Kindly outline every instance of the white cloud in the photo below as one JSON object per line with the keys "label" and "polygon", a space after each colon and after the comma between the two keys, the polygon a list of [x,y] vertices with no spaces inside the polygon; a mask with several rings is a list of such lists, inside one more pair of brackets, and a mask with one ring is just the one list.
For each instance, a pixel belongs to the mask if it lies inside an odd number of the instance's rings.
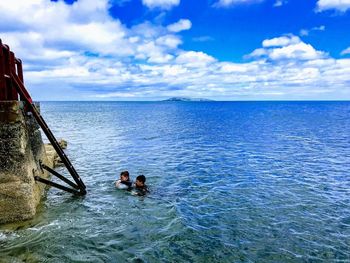
{"label": "white cloud", "polygon": [[321,31],[323,31],[327,28],[323,25],[320,25],[322,26],[312,28],[312,30]]}
{"label": "white cloud", "polygon": [[[119,59],[130,57],[145,60],[151,63],[164,63],[169,61],[174,57],[174,53],[182,42],[179,36],[168,33],[166,27],[156,26],[149,22],[144,22],[129,29],[117,19],[113,19],[109,14],[109,7],[108,0],[79,0],[70,5],[66,4],[62,1],[56,2],[49,2],[42,0],[28,1],[18,0],[6,5],[0,2],[0,16],[7,19],[0,19],[0,31],[2,36],[13,49],[18,50],[16,55],[26,60],[35,61],[36,65],[39,61],[56,64],[85,52],[98,56],[112,56]],[[172,26],[185,29],[191,21],[183,19]],[[23,25],[21,27],[9,32],[1,32],[9,24]],[[26,11],[32,16],[27,16],[23,10],[15,7],[23,3]]]}
{"label": "white cloud", "polygon": [[180,19],[179,21],[173,24],[168,25],[167,28],[170,32],[178,32],[190,29],[192,25],[191,21],[187,19]]}
{"label": "white cloud", "polygon": [[162,46],[156,44],[157,41],[151,41],[144,43],[137,46],[137,51],[136,58],[146,60],[151,63],[164,63],[170,61],[174,56],[170,54],[168,54],[166,48]]}
{"label": "white cloud", "polygon": [[331,10],[337,10],[341,12],[346,12],[349,8],[350,10],[350,0],[318,0],[317,5],[317,11],[322,12],[320,11]]}
{"label": "white cloud", "polygon": [[[132,54],[128,41],[125,37],[129,30],[123,26],[119,20],[113,20],[108,13],[108,0],[81,0],[76,2],[72,5],[67,5],[63,1],[53,2],[41,0],[29,1],[18,0],[7,3],[0,2],[0,17],[7,17],[0,20],[0,29],[5,28],[10,24],[14,24],[21,25],[19,29],[9,32],[3,32],[4,37],[9,39],[9,43],[18,49],[30,52],[28,49],[27,38],[32,45],[37,46],[37,50],[48,47],[59,47],[59,49],[74,50],[87,50],[104,54],[113,54],[128,55]],[[11,43],[12,40],[18,43]]]}
{"label": "white cloud", "polygon": [[220,0],[213,5],[215,7],[228,7],[241,4],[249,4],[262,2],[264,0]]}
{"label": "white cloud", "polygon": [[256,58],[266,56],[268,55],[268,50],[264,48],[260,48],[256,49],[248,55],[244,56],[247,58]]}
{"label": "white cloud", "polygon": [[293,36],[284,36],[271,39],[264,40],[262,44],[264,48],[265,47],[275,47],[273,46],[280,47],[287,46],[292,44],[296,44],[301,42],[300,38],[292,35]]}
{"label": "white cloud", "polygon": [[274,2],[274,7],[280,7],[288,3],[287,2],[286,0],[276,0],[275,4]]}
{"label": "white cloud", "polygon": [[327,55],[325,52],[316,50],[309,44],[302,42],[300,38],[296,36],[292,35],[285,36],[264,40],[262,43],[263,48],[259,48],[255,50],[246,57],[249,58],[267,58],[275,61],[282,60],[312,60],[320,58],[327,57]]}
{"label": "white cloud", "polygon": [[142,0],[142,3],[146,6],[151,9],[156,8],[165,9],[163,10],[168,10],[175,6],[179,5],[180,4],[180,0]]}
{"label": "white cloud", "polygon": [[221,65],[220,72],[225,73],[244,73],[248,71],[248,64],[241,64],[237,63],[223,62],[225,63],[221,63]]}
{"label": "white cloud", "polygon": [[294,44],[280,48],[277,48],[270,51],[269,57],[274,60],[287,59],[288,59],[310,60],[319,58],[325,56],[325,53],[321,51],[317,51],[309,44],[307,44],[302,42],[300,43]]}
{"label": "white cloud", "polygon": [[176,48],[182,43],[181,39],[177,36],[171,35],[164,35],[166,36],[162,36],[158,38],[157,38],[156,42],[157,44],[165,46],[171,48]]}
{"label": "white cloud", "polygon": [[301,29],[299,34],[301,35],[299,36],[308,36],[310,32],[315,31],[325,31],[326,27],[323,25],[320,26],[311,28],[312,29]]}
{"label": "white cloud", "polygon": [[350,54],[350,47],[348,47],[348,48],[342,51],[341,54],[342,55],[346,55]]}
{"label": "white cloud", "polygon": [[176,62],[180,64],[185,64],[190,67],[204,67],[213,62],[216,61],[213,57],[206,54],[202,52],[189,51],[181,53],[176,59]]}
{"label": "white cloud", "polygon": [[305,29],[301,29],[299,33],[301,37],[302,36],[306,36],[309,35],[309,30]]}

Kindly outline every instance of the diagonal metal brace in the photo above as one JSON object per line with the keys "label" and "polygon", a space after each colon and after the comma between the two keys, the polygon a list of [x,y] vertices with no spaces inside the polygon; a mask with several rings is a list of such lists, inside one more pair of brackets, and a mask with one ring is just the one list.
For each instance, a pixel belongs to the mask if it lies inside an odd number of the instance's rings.
{"label": "diagonal metal brace", "polygon": [[69,192],[73,194],[81,196],[86,194],[86,192],[76,191],[78,190],[72,189],[67,187],[56,183],[46,179],[42,178],[38,176],[35,176],[34,178],[35,180],[45,184],[59,189],[64,191]]}
{"label": "diagonal metal brace", "polygon": [[66,183],[72,187],[79,190],[80,189],[79,186],[78,186],[68,179],[62,175],[60,174],[56,171],[47,166],[40,161],[39,164],[41,169],[43,169],[47,171],[58,178]]}

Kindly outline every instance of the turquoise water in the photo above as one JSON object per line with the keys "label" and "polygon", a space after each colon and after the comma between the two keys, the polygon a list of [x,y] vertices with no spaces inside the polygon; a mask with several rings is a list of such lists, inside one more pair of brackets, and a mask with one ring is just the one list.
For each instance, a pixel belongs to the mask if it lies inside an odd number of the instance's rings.
{"label": "turquoise water", "polygon": [[[51,189],[36,218],[14,229],[2,227],[0,231],[0,262],[350,262],[350,102],[141,102],[42,102],[41,107],[43,115],[57,137],[65,139],[70,143],[66,152],[87,186],[88,194],[83,198],[76,198],[59,190]],[[114,188],[113,183],[120,171],[128,169],[134,179],[140,173],[146,175],[151,192],[147,197],[136,197]]]}

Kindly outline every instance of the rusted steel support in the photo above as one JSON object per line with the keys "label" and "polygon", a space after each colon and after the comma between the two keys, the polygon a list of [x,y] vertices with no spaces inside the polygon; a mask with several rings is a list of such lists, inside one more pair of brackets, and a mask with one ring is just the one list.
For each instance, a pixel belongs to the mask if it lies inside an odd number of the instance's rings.
{"label": "rusted steel support", "polygon": [[15,72],[23,83],[23,73],[22,64],[21,60],[15,58],[15,54],[10,50],[9,46],[2,44],[1,39],[0,40],[0,100],[18,100],[18,94],[11,79],[11,72]]}
{"label": "rusted steel support", "polygon": [[3,45],[1,39],[0,40],[0,101],[5,100],[6,100],[6,87],[5,72],[4,58]]}
{"label": "rusted steel support", "polygon": [[[16,76],[17,75],[16,68],[15,60],[15,56],[13,52],[11,50],[10,52],[9,61],[11,62],[9,63],[10,69],[10,73],[15,72]],[[11,85],[10,90],[8,96],[9,96],[9,100],[18,100],[18,94],[16,90],[13,86],[12,79],[11,81]]]}
{"label": "rusted steel support", "polygon": [[16,59],[15,61],[17,72],[17,74],[19,78],[22,82],[23,84],[24,82],[23,76],[23,72],[22,61],[20,59]]}
{"label": "rusted steel support", "polygon": [[13,83],[14,88],[21,97],[22,99],[23,97],[23,101],[27,102],[28,105],[27,106],[32,108],[35,109],[35,106],[31,104],[34,104],[30,95],[24,86],[24,85],[16,74],[15,72],[11,72],[10,75],[10,77]]}
{"label": "rusted steel support", "polygon": [[5,100],[9,100],[10,94],[12,93],[11,89],[12,89],[11,85],[10,72],[10,54],[9,48],[7,45],[3,45],[2,47],[3,55],[4,70],[5,88]]}
{"label": "rusted steel support", "polygon": [[1,63],[0,61],[1,67],[0,71],[1,75],[0,86],[1,91],[1,95],[0,95],[2,100],[18,100],[18,94],[14,87],[10,77],[12,71],[16,71],[16,66],[15,57],[14,53],[10,51],[9,47],[6,45],[1,44]]}
{"label": "rusted steel support", "polygon": [[[15,61],[17,72],[17,74],[22,83],[24,84],[23,72],[22,61],[20,59],[16,59]],[[20,100],[23,101],[25,100],[20,96]]]}

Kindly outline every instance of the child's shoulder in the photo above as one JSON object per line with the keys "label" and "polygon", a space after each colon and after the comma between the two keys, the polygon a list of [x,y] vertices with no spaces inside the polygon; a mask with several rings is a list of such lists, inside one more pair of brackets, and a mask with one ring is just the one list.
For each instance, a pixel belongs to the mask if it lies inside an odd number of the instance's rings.
{"label": "child's shoulder", "polygon": [[139,196],[143,196],[147,194],[148,192],[149,194],[149,189],[147,185],[145,185],[141,188],[136,188],[137,193]]}

